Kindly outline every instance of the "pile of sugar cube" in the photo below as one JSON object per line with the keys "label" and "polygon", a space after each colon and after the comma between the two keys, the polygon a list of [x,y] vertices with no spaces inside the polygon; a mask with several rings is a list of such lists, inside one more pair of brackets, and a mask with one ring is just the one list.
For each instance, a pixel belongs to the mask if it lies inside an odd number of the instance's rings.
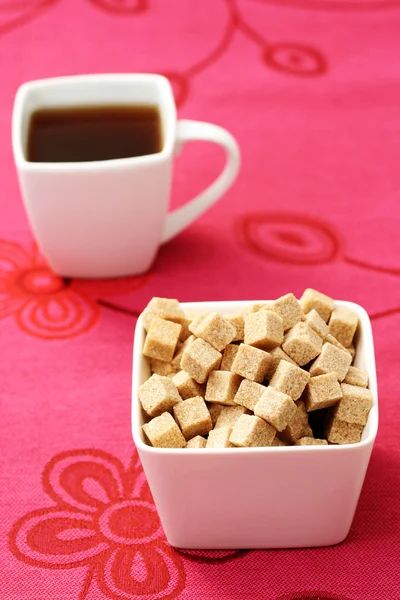
{"label": "pile of sugar cube", "polygon": [[139,387],[139,399],[148,421],[142,426],[146,442],[157,448],[218,448],[346,444],[359,442],[372,405],[372,395],[368,387],[368,374],[351,365],[356,352],[353,342],[358,326],[358,316],[347,307],[335,306],[332,298],[313,289],[306,289],[299,301],[291,292],[267,304],[250,305],[241,313],[226,315],[215,313],[185,313],[176,299],[153,298],[142,314],[142,323],[147,333],[142,353],[148,358],[152,376]]}

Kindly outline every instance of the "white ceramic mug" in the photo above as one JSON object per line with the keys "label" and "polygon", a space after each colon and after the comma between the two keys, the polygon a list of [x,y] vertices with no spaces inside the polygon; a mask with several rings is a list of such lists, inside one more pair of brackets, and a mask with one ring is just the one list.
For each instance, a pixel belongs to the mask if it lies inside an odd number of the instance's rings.
{"label": "white ceramic mug", "polygon": [[[186,120],[177,121],[176,110],[171,87],[167,79],[159,75],[149,74],[112,74],[65,77],[29,82],[19,88],[15,100],[12,124],[12,139],[14,156],[26,211],[34,233],[42,252],[55,272],[64,277],[116,277],[144,272],[151,266],[160,245],[175,236],[220,198],[232,184],[239,170],[240,158],[238,146],[231,134],[220,127],[208,123]],[[162,152],[143,156],[103,161],[59,163],[29,162],[26,155],[29,123],[32,113],[38,109],[92,105],[113,105],[156,104],[160,113],[163,138]],[[183,207],[168,214],[173,158],[184,143],[192,140],[201,140],[214,142],[224,147],[227,154],[226,164],[221,174],[208,188]]]}

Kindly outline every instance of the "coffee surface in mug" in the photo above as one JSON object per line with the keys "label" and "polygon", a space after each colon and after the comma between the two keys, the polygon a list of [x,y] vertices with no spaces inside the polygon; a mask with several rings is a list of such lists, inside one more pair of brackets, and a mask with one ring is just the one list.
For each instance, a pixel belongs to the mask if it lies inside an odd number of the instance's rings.
{"label": "coffee surface in mug", "polygon": [[83,106],[59,108],[45,108],[35,111],[32,115],[29,124],[27,146],[27,159],[31,162],[85,162],[127,158],[157,153],[162,150],[162,135],[160,114],[157,105],[105,105],[103,106]]}

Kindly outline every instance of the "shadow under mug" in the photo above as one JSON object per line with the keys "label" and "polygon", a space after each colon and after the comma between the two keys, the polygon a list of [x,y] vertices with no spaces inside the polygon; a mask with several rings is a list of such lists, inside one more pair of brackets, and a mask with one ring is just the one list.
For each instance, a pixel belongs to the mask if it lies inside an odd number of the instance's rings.
{"label": "shadow under mug", "polygon": [[[55,272],[64,277],[104,278],[139,274],[149,269],[160,245],[174,237],[219,199],[233,183],[239,170],[240,158],[238,146],[232,135],[222,128],[212,124],[188,120],[178,120],[171,86],[165,77],[153,74],[105,75],[88,75],[56,78],[25,83],[18,90],[14,105],[12,124],[12,140],[14,156],[24,203],[30,223],[41,250]],[[29,123],[32,113],[39,109],[92,105],[113,105],[152,104],[158,107],[163,135],[163,147],[159,153],[129,158],[102,161],[59,163],[29,162],[26,155]],[[183,207],[168,213],[171,186],[173,157],[185,142],[193,140],[212,141],[224,147],[227,155],[225,167],[217,179],[205,190]]]}

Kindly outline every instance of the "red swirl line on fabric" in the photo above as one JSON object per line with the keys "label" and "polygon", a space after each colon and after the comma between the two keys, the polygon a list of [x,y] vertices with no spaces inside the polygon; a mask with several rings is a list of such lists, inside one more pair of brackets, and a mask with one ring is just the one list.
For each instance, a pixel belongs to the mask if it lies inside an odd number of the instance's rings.
{"label": "red swirl line on fabric", "polygon": [[398,308],[390,309],[383,311],[370,315],[370,319],[373,320],[378,320],[382,318],[389,317],[400,313],[400,307]]}
{"label": "red swirl line on fabric", "polygon": [[257,3],[278,5],[279,7],[286,6],[289,8],[301,8],[306,10],[335,11],[351,12],[354,11],[366,11],[387,10],[398,9],[400,6],[400,0],[364,0],[359,2],[355,2],[344,0],[339,0],[335,1],[329,0],[249,0]]}
{"label": "red swirl line on fabric", "polygon": [[122,15],[126,15],[137,14],[142,13],[147,11],[149,7],[149,3],[148,0],[106,0],[88,0],[93,4],[99,8],[115,14]]}
{"label": "red swirl line on fabric", "polygon": [[196,75],[218,61],[218,60],[225,52],[229,46],[233,38],[235,31],[235,21],[232,14],[229,19],[226,27],[222,37],[220,41],[216,47],[210,52],[208,56],[201,60],[196,64],[192,66],[186,70],[186,75],[189,77]]}
{"label": "red swirl line on fabric", "polygon": [[61,0],[34,0],[33,2],[21,4],[10,2],[0,5],[0,15],[6,14],[8,12],[12,12],[17,13],[15,17],[11,16],[8,20],[5,18],[3,23],[1,16],[0,17],[0,34],[7,33],[22,25],[31,21],[32,20],[44,11],[50,6],[60,1]]}
{"label": "red swirl line on fabric", "polygon": [[90,587],[96,570],[96,564],[94,563],[88,567],[84,582],[81,590],[79,595],[79,599],[77,600],[85,600],[89,592]]}
{"label": "red swirl line on fabric", "polygon": [[231,12],[232,18],[234,22],[236,27],[240,30],[250,39],[258,45],[264,47],[268,46],[268,42],[245,21],[241,15],[238,8],[237,9],[236,0],[226,0],[228,6]]}
{"label": "red swirl line on fabric", "polygon": [[373,265],[365,261],[362,261],[358,259],[353,258],[349,256],[344,256],[343,259],[346,262],[352,265],[369,270],[382,273],[399,276],[400,274],[400,268],[392,267],[387,267],[380,265]]}
{"label": "red swirl line on fabric", "polygon": [[245,36],[262,48],[262,54],[264,62],[266,66],[281,73],[297,76],[306,77],[314,77],[324,75],[328,70],[328,62],[326,58],[319,49],[313,47],[303,43],[288,41],[273,43],[268,41],[251,26],[241,14],[238,8],[235,0],[226,0],[232,16],[233,21],[237,29],[242,31]]}

